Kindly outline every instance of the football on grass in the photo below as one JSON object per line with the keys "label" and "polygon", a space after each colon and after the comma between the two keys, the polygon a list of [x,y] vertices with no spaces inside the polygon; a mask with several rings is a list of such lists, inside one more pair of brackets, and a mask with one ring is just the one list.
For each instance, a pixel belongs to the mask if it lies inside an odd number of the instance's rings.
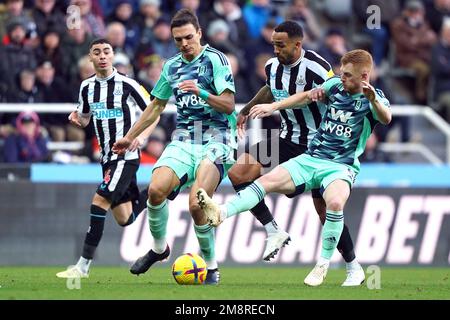
{"label": "football on grass", "polygon": [[185,285],[192,285],[203,284],[205,280],[207,271],[207,267],[205,262],[202,257],[197,254],[193,253],[186,253],[177,258],[173,264],[172,269],[172,273],[175,280],[178,284]]}

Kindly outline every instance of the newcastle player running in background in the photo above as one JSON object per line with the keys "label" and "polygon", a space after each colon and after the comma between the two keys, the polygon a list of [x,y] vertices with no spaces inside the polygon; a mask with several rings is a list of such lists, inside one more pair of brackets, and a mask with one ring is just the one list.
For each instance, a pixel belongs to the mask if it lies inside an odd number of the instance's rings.
{"label": "newcastle player running in background", "polygon": [[136,179],[136,173],[139,167],[140,154],[138,149],[156,125],[157,121],[137,138],[133,140],[132,144],[127,152],[120,156],[112,152],[112,145],[128,132],[136,120],[138,112],[142,112],[150,103],[150,96],[136,81],[118,73],[112,65],[114,54],[111,44],[106,39],[98,39],[91,42],[89,56],[94,65],[95,75],[83,81],[80,88],[78,109],[70,114],[69,119],[73,124],[85,128],[92,119],[101,151],[101,160],[103,175],[103,182],[99,185],[93,198],[90,210],[90,225],[85,238],[82,254],[77,264],[64,271],[57,273],[57,277],[63,278],[88,277],[90,265],[102,236],[107,211],[111,208],[114,217],[120,226],[126,226],[134,222],[141,211],[146,207],[147,191],[139,192]]}

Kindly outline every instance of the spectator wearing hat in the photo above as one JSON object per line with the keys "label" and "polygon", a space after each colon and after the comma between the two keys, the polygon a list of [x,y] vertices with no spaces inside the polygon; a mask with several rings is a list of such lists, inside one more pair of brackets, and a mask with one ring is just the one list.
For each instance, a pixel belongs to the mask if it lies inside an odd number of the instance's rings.
{"label": "spectator wearing hat", "polygon": [[25,45],[26,30],[25,27],[20,19],[12,19],[7,26],[9,42],[6,46],[0,48],[0,74],[2,75],[0,78],[0,86],[5,88],[6,91],[18,89],[15,82],[18,77],[20,72],[25,69],[35,69],[36,65],[36,61],[34,53],[30,48]]}
{"label": "spectator wearing hat", "polygon": [[130,62],[130,59],[123,53],[118,52],[120,53],[115,54],[113,62],[113,67],[115,67],[119,73],[121,73],[131,78],[134,78],[134,73],[133,68]]}
{"label": "spectator wearing hat", "polygon": [[230,29],[228,24],[222,19],[216,19],[210,23],[207,30],[207,34],[208,44],[222,52],[226,54],[230,53],[237,57],[242,64],[240,68],[244,69],[246,68],[245,59],[245,53],[229,39]]}
{"label": "spectator wearing hat", "polygon": [[45,138],[41,130],[39,116],[34,112],[27,112],[23,111],[18,116],[16,120],[16,126],[17,132],[10,135],[6,138],[4,148],[4,161],[10,163],[20,163],[43,162],[48,161],[50,154],[47,145],[48,139]]}
{"label": "spectator wearing hat", "polygon": [[426,103],[428,81],[430,73],[431,47],[436,43],[437,39],[436,35],[430,27],[425,19],[425,14],[424,7],[421,1],[415,0],[406,2],[402,15],[394,20],[391,25],[391,32],[395,45],[396,61],[401,67],[408,68],[414,71],[416,80],[414,93],[417,103]]}
{"label": "spectator wearing hat", "polygon": [[340,29],[336,28],[330,28],[326,33],[323,42],[323,44],[319,46],[318,54],[331,64],[334,74],[340,74],[340,59],[348,50],[345,39],[343,33]]}
{"label": "spectator wearing hat", "polygon": [[3,44],[7,44],[9,40],[7,38],[7,26],[9,22],[13,19],[20,19],[22,23],[25,27],[26,33],[26,40],[29,45],[33,47],[36,45],[37,39],[36,25],[32,18],[29,10],[24,9],[24,0],[6,0],[5,3],[6,10],[0,13],[0,39]]}

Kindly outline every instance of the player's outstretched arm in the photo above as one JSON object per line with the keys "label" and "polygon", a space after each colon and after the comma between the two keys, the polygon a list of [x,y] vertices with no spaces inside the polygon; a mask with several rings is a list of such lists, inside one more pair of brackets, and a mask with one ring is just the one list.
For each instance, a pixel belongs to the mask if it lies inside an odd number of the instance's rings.
{"label": "player's outstretched arm", "polygon": [[373,107],[377,115],[378,120],[383,124],[386,125],[390,123],[392,119],[392,117],[391,110],[383,105],[377,98],[375,90],[375,88],[365,81],[362,81],[363,87],[363,92],[367,99],[369,100]]}
{"label": "player's outstretched arm", "polygon": [[273,96],[269,87],[270,86],[264,85],[258,92],[244,107],[239,113],[237,117],[237,123],[238,135],[241,140],[245,135],[245,128],[247,119],[250,111],[256,104],[269,103],[273,102]]}
{"label": "player's outstretched arm", "polygon": [[273,96],[269,86],[265,85],[258,92],[244,107],[240,112],[240,114],[242,114],[246,116],[249,115],[250,110],[256,105],[259,104],[267,104],[273,102]]}
{"label": "player's outstretched arm", "polygon": [[249,116],[253,118],[261,118],[269,116],[274,112],[278,110],[297,108],[300,106],[304,106],[314,101],[323,100],[324,92],[322,88],[317,88],[312,90],[303,92],[297,93],[285,99],[268,104],[259,104],[254,106],[250,111]]}
{"label": "player's outstretched arm", "polygon": [[167,104],[167,100],[160,100],[155,97],[147,107],[139,119],[122,139],[120,139],[114,143],[112,150],[115,153],[120,154],[124,154],[132,144],[133,140],[137,138],[141,133],[153,124],[157,120]]}
{"label": "player's outstretched arm", "polygon": [[133,140],[128,150],[132,152],[141,147],[142,147],[147,138],[150,136],[158,124],[160,120],[160,117],[158,117],[155,122],[143,131],[138,137]]}

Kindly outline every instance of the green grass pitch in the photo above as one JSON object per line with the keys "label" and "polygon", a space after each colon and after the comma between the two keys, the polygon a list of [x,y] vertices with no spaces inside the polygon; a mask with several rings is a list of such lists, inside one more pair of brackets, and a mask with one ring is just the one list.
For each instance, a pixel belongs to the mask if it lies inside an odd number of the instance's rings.
{"label": "green grass pitch", "polygon": [[290,268],[274,266],[264,267],[221,267],[221,282],[219,286],[182,286],[177,284],[172,277],[169,266],[151,268],[147,273],[138,277],[131,275],[126,267],[105,267],[93,266],[89,279],[81,279],[80,289],[68,289],[66,280],[56,278],[55,273],[64,269],[60,267],[0,267],[0,299],[6,300],[15,299],[110,299],[193,300],[261,299],[265,300],[340,299],[450,299],[450,268],[381,268],[381,289],[368,289],[367,284],[354,288],[344,288],[340,286],[345,278],[345,269],[330,269],[327,278],[322,286],[315,288],[306,287],[302,282],[311,268]]}

